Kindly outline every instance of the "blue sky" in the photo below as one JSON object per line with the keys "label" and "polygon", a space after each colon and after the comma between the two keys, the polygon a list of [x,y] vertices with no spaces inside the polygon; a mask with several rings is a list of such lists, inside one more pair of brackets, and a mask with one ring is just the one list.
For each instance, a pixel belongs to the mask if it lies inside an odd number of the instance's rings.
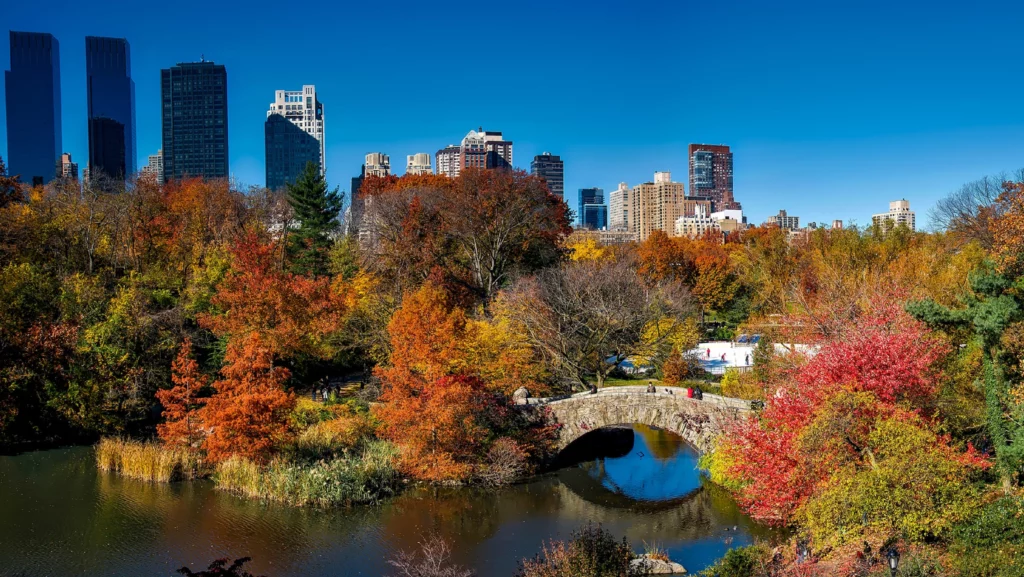
{"label": "blue sky", "polygon": [[[855,220],[865,224],[891,200],[906,197],[922,220],[934,201],[966,181],[1024,165],[1024,44],[1018,40],[1024,2],[768,1],[492,2],[246,2],[242,7],[210,0],[167,3],[51,1],[3,3],[0,30],[50,31],[60,40],[64,147],[83,166],[87,155],[84,36],[127,37],[136,89],[139,167],[160,147],[159,72],[162,67],[205,57],[228,67],[230,171],[243,184],[264,184],[263,121],[274,91],[316,84],[326,115],[328,180],[346,190],[367,152],[384,151],[401,173],[408,153],[433,152],[477,127],[503,131],[515,144],[515,164],[526,169],[533,155],[549,150],[565,159],[566,195],[574,203],[577,188],[649,181],[656,170],[668,170],[685,182],[689,142],[728,143],[735,155],[735,194],[753,223],[783,208],[807,221]],[[0,41],[0,65],[9,68],[9,44]],[[6,114],[0,114],[0,132],[6,133]],[[6,139],[0,139],[0,155],[6,156]]]}

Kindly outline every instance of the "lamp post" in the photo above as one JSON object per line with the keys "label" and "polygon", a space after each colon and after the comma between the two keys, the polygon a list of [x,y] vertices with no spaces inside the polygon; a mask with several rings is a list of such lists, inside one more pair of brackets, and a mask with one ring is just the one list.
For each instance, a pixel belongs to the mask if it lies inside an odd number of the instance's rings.
{"label": "lamp post", "polygon": [[890,571],[892,577],[896,577],[899,562],[900,558],[900,554],[895,546],[889,548],[887,554],[887,558]]}

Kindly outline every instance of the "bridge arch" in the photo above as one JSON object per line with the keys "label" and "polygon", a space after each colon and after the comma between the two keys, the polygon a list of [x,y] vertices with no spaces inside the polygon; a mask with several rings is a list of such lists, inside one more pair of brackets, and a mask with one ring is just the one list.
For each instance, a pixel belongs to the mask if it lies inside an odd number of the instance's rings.
{"label": "bridge arch", "polygon": [[548,408],[548,419],[559,425],[558,449],[562,450],[574,441],[589,432],[600,428],[618,425],[642,424],[664,429],[678,434],[701,453],[711,450],[715,437],[729,425],[752,411],[750,402],[705,393],[702,400],[687,397],[685,388],[659,386],[656,393],[649,393],[644,386],[630,387],[613,387],[602,389],[597,394],[581,393],[572,396],[538,399],[525,399],[521,397],[516,402]]}

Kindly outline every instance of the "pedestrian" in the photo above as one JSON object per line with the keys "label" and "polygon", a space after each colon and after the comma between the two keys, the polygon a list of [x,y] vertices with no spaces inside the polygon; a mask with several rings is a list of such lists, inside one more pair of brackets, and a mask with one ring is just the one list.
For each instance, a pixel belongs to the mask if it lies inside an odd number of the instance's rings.
{"label": "pedestrian", "polygon": [[649,383],[647,387],[647,393],[655,393],[656,391],[655,385],[654,385],[653,381],[649,381]]}
{"label": "pedestrian", "polygon": [[318,391],[315,387],[313,390],[312,388],[311,399],[311,400],[315,402],[317,399],[317,395]]}
{"label": "pedestrian", "polygon": [[710,360],[711,356],[711,350],[712,349],[708,348],[706,354],[706,358]]}
{"label": "pedestrian", "polygon": [[721,356],[721,361],[724,363],[726,360],[726,353],[723,353]]}
{"label": "pedestrian", "polygon": [[323,402],[327,402],[328,398],[328,390],[329,389],[325,388],[322,390],[322,394]]}
{"label": "pedestrian", "polygon": [[697,400],[702,400],[703,394],[702,389],[698,386],[697,385],[694,389],[694,398]]}
{"label": "pedestrian", "polygon": [[745,357],[745,363],[748,367],[750,364],[750,356],[748,353]]}
{"label": "pedestrian", "polygon": [[591,383],[590,386],[590,394],[597,394],[597,388],[595,384]]}

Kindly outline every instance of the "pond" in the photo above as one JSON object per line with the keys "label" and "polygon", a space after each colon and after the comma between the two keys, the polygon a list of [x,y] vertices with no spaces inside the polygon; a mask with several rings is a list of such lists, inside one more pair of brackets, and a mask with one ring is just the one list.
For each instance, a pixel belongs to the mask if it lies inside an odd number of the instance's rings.
{"label": "pond", "polygon": [[545,540],[568,537],[572,530],[588,522],[599,523],[618,536],[625,536],[639,552],[645,543],[655,543],[692,572],[705,567],[732,547],[772,533],[748,520],[721,489],[706,485],[696,467],[697,453],[673,433],[638,425],[632,428],[605,429],[586,435],[566,451],[567,466],[527,482],[496,490],[473,488],[415,488],[379,506],[324,511],[269,505],[238,498],[215,490],[209,481],[161,485],[128,480],[96,471],[91,447],[77,447],[0,457],[0,575],[39,576],[51,575],[170,576],[185,564],[198,571],[217,557],[253,557],[248,570],[270,577],[360,575],[389,575],[387,560],[399,549],[414,549],[425,534],[435,532],[451,542],[457,562],[475,569],[480,577],[513,576],[520,559],[537,554]]}

